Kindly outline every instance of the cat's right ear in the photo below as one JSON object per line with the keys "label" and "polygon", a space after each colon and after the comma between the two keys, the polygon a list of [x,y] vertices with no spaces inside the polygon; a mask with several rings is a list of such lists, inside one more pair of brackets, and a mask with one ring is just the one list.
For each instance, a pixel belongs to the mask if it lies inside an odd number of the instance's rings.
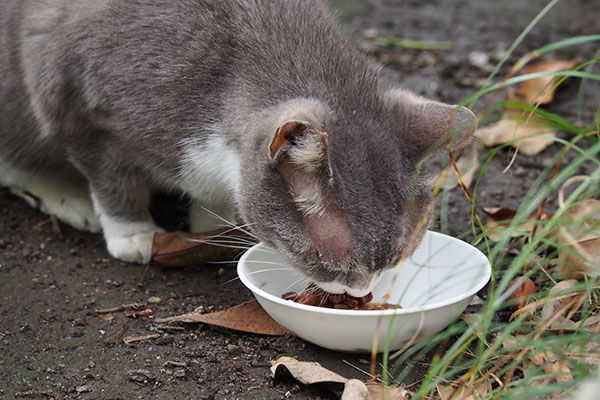
{"label": "cat's right ear", "polygon": [[474,132],[477,125],[477,118],[473,112],[467,108],[442,103],[426,99],[401,89],[394,89],[386,92],[385,99],[387,105],[398,115],[402,122],[399,132],[402,136],[402,140],[413,155],[420,159],[428,155],[434,154],[446,148],[444,147],[448,140],[453,148],[467,140]]}

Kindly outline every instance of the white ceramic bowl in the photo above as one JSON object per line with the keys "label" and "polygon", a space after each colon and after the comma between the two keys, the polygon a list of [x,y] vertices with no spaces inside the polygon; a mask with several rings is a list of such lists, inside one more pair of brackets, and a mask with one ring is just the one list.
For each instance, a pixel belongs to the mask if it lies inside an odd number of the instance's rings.
{"label": "white ceramic bowl", "polygon": [[[377,348],[380,353],[387,346],[392,351],[400,348],[407,343],[420,341],[442,330],[463,311],[474,295],[487,284],[491,275],[491,266],[486,256],[470,244],[446,235],[428,231],[415,252],[402,266],[391,293],[391,303],[399,304],[404,308],[395,310],[365,311],[331,309],[305,305],[280,298],[283,293],[291,291],[302,292],[309,282],[273,249],[262,243],[254,246],[243,255],[238,264],[238,274],[241,280],[253,293],[262,306],[277,322],[305,340],[329,349],[350,352],[371,352],[378,320],[381,316]],[[381,280],[373,290],[373,302],[381,300],[389,288],[395,269],[383,272]]]}

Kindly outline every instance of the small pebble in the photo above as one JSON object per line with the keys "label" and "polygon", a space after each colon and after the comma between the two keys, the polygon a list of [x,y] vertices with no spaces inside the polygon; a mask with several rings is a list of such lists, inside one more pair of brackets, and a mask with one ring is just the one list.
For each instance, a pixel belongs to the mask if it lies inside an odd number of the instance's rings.
{"label": "small pebble", "polygon": [[183,368],[178,368],[173,372],[173,376],[180,378],[182,378],[186,376],[186,370]]}
{"label": "small pebble", "polygon": [[481,69],[485,70],[489,69],[489,57],[486,53],[479,51],[473,51],[468,54],[468,60],[471,65]]}
{"label": "small pebble", "polygon": [[150,372],[147,370],[139,369],[141,370],[132,370],[128,371],[128,379],[131,381],[141,383],[147,383],[150,379],[151,381]]}
{"label": "small pebble", "polygon": [[153,297],[148,298],[147,302],[151,304],[157,304],[161,303],[162,299],[161,298],[156,296],[151,296]]}
{"label": "small pebble", "polygon": [[87,385],[83,385],[76,388],[76,392],[81,393],[85,393],[90,392],[92,391],[91,387]]}
{"label": "small pebble", "polygon": [[239,352],[239,348],[236,346],[232,344],[228,344],[226,347],[226,350],[231,354],[233,354]]}
{"label": "small pebble", "polygon": [[83,330],[79,329],[76,329],[72,334],[73,337],[82,337],[84,334]]}

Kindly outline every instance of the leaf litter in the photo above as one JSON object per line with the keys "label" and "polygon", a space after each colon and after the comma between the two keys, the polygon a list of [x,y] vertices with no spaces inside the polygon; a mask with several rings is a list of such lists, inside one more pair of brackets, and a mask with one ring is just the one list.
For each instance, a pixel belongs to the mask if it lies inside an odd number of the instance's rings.
{"label": "leaf litter", "polygon": [[414,394],[406,390],[403,386],[395,387],[387,387],[377,383],[371,382],[363,382],[357,379],[348,379],[332,371],[325,368],[316,362],[299,361],[295,358],[285,356],[271,362],[271,372],[275,380],[286,375],[290,375],[299,382],[305,385],[320,385],[325,386],[334,391],[342,393],[341,400],[410,400]]}
{"label": "leaf litter", "polygon": [[[519,104],[523,107],[505,108],[500,120],[487,126],[478,128],[475,134],[487,148],[508,143],[526,156],[533,156],[538,154],[554,142],[556,131],[548,120],[532,112],[522,111],[530,106],[536,107],[551,103],[554,99],[558,78],[553,76],[545,76],[522,81],[518,91],[510,91],[507,96],[507,101]],[[523,70],[523,74],[530,74],[542,72],[555,72],[572,68],[580,62],[575,58],[569,61],[552,59],[543,60],[527,67]]]}
{"label": "leaf litter", "polygon": [[[527,156],[535,156],[554,143],[556,136],[556,130],[548,120],[532,112],[525,112],[520,108],[506,108],[498,121],[487,126],[478,128],[474,133],[487,148],[508,143],[519,152]],[[512,91],[508,93],[507,100],[526,106],[530,104],[537,106],[547,104],[553,101],[556,87],[553,83],[557,80],[553,75],[526,80],[521,83],[518,91]],[[474,143],[468,151],[457,160],[457,169],[467,171],[462,177],[468,188],[479,166],[479,151]],[[572,68],[578,64],[579,60],[575,58],[569,61],[550,59],[541,61],[531,65],[523,70],[523,74],[529,74],[541,72],[555,72]],[[458,180],[451,165],[447,165],[445,172],[445,176],[441,185],[442,189],[451,189],[458,185]]]}
{"label": "leaf litter", "polygon": [[239,331],[265,335],[278,336],[291,334],[291,332],[281,326],[266,313],[257,300],[251,300],[246,302],[224,310],[210,313],[202,313],[197,311],[177,316],[157,319],[157,323],[202,323],[226,328]]}
{"label": "leaf litter", "polygon": [[187,267],[217,261],[231,261],[250,245],[256,241],[246,231],[234,228],[225,228],[213,232],[196,234],[179,231],[163,233],[156,232],[153,238],[152,253],[149,265],[163,267]]}
{"label": "leaf litter", "polygon": [[[555,90],[553,83],[557,78],[553,76],[542,77],[531,79],[521,82],[520,87],[520,93],[524,94],[527,101],[538,105],[551,103],[554,100]],[[522,74],[531,74],[539,72],[554,72],[571,69],[579,63],[578,57],[570,60],[565,60],[549,59],[540,61],[523,69]]]}

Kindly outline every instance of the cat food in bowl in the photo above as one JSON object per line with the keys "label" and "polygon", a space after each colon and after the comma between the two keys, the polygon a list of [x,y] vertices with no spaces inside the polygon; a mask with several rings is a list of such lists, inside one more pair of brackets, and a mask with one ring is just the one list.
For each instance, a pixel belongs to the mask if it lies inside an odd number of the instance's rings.
{"label": "cat food in bowl", "polygon": [[[293,291],[298,301],[310,283],[274,250],[263,243],[254,246],[243,255],[238,264],[238,274],[241,280],[253,293],[267,313],[280,324],[300,337],[317,345],[334,350],[350,352],[370,352],[374,342],[374,335],[378,331],[377,350],[382,352],[387,345],[390,352],[400,348],[410,341],[420,341],[442,330],[461,313],[474,295],[487,284],[491,275],[491,266],[486,256],[470,244],[443,234],[428,231],[414,253],[402,264],[388,299],[383,300],[390,287],[396,269],[385,270],[380,281],[372,291],[372,300],[363,304],[378,304],[387,303],[402,307],[387,309],[352,309],[321,307],[294,301]],[[339,297],[340,303],[346,302],[347,298]],[[377,323],[381,316],[381,325],[377,331]],[[281,298],[285,294],[288,299]],[[309,288],[308,293],[315,289]]]}
{"label": "cat food in bowl", "polygon": [[355,297],[346,293],[342,294],[335,294],[326,292],[319,288],[315,283],[311,282],[300,294],[293,292],[286,292],[281,297],[286,300],[294,301],[298,303],[320,307],[351,310],[380,310],[401,308],[400,305],[385,303],[374,303],[370,301],[374,298],[371,292],[366,295],[361,297]]}

